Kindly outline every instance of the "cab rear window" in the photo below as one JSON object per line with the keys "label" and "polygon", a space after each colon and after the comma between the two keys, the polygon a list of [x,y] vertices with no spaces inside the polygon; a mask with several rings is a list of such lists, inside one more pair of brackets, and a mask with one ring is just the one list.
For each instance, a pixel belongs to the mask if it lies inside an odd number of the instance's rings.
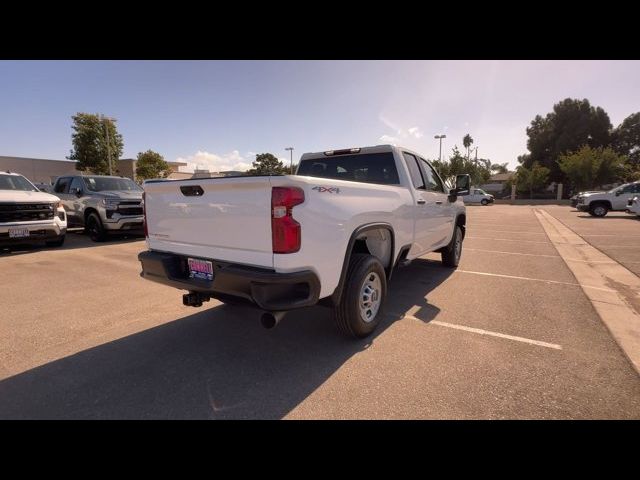
{"label": "cab rear window", "polygon": [[300,164],[297,175],[306,176],[379,184],[395,185],[400,184],[393,153],[389,152],[382,153],[362,154],[328,156],[324,158],[311,159],[303,160]]}

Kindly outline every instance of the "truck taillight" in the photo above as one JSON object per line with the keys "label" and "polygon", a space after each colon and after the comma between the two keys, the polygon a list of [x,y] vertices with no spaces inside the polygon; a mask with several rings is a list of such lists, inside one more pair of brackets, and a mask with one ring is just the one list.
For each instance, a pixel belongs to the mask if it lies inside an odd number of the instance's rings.
{"label": "truck taillight", "polygon": [[142,197],[143,218],[143,222],[144,230],[145,237],[148,237],[147,216],[146,213],[146,205],[145,198],[146,192],[143,192]]}
{"label": "truck taillight", "polygon": [[296,187],[273,187],[271,200],[272,214],[272,241],[273,253],[292,253],[296,252],[300,249],[301,241],[301,229],[300,224],[293,219],[292,211],[293,207],[304,202],[305,199],[303,190]]}

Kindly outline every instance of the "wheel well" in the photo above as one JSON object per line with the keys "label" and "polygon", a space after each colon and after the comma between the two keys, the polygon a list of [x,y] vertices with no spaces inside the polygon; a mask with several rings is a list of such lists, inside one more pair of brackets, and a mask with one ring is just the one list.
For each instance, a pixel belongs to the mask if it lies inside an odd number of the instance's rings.
{"label": "wheel well", "polygon": [[383,227],[378,228],[369,229],[359,234],[356,238],[350,253],[364,253],[369,254],[377,258],[383,266],[388,277],[392,266],[393,246],[393,237],[391,231]]}
{"label": "wheel well", "polygon": [[596,200],[591,202],[590,202],[589,206],[591,209],[591,207],[599,204],[603,204],[605,206],[610,210],[612,210],[612,206],[610,201],[608,200]]}
{"label": "wheel well", "polygon": [[393,228],[390,224],[382,223],[363,225],[355,230],[351,236],[346,250],[339,282],[332,295],[320,301],[321,305],[333,306],[338,305],[340,301],[350,259],[353,253],[364,253],[372,255],[378,258],[384,267],[387,278],[390,278],[393,267],[393,254],[395,247],[395,240]]}
{"label": "wheel well", "polygon": [[99,214],[97,210],[93,208],[86,208],[84,214],[84,221],[86,225],[86,223],[88,218],[91,213],[96,213],[99,217]]}

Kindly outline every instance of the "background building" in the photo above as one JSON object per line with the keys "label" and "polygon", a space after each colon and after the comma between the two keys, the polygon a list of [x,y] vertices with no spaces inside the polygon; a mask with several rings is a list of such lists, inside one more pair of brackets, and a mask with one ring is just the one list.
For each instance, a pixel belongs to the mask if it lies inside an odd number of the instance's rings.
{"label": "background building", "polygon": [[[53,183],[57,177],[69,174],[76,174],[75,161],[64,160],[42,159],[6,156],[0,156],[0,171],[9,171],[22,174],[34,183]],[[120,159],[115,162],[115,170],[114,174],[135,180],[136,159]],[[176,174],[179,168],[188,164],[180,162],[167,162]],[[187,178],[191,178],[194,174],[186,172]]]}

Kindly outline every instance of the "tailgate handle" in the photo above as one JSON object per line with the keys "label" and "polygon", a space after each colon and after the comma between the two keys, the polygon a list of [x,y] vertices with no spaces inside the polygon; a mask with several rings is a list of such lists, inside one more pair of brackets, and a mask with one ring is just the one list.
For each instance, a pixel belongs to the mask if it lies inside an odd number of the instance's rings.
{"label": "tailgate handle", "polygon": [[201,196],[205,193],[204,192],[201,186],[197,185],[194,186],[191,185],[187,186],[181,186],[180,189],[183,195],[188,196]]}

